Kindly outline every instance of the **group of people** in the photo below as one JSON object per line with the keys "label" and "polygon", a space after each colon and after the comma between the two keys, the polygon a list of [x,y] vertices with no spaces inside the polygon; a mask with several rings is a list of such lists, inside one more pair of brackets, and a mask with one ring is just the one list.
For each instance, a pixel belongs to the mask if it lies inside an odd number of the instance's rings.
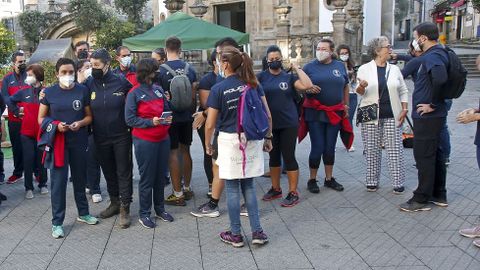
{"label": "group of people", "polygon": [[[117,69],[112,69],[112,60],[108,51],[101,49],[90,52],[89,43],[80,42],[75,45],[76,60],[60,58],[55,65],[58,82],[51,86],[44,85],[44,69],[38,64],[26,65],[25,55],[20,51],[12,55],[13,72],[4,77],[2,85],[1,109],[8,105],[8,127],[13,149],[15,170],[6,184],[14,184],[24,176],[26,199],[34,199],[34,176],[41,194],[47,194],[47,168],[50,172],[50,187],[52,207],[52,237],[64,237],[66,191],[70,172],[79,221],[93,226],[100,221],[90,214],[86,193],[91,193],[93,203],[101,202],[100,173],[106,180],[110,203],[98,216],[103,219],[119,215],[119,226],[126,229],[131,225],[130,207],[133,191],[133,154],[136,159],[140,176],[138,187],[139,221],[145,228],[155,228],[156,219],[173,223],[174,217],[166,211],[164,205],[183,206],[195,195],[191,187],[192,173],[192,159],[190,152],[194,128],[198,133],[204,150],[203,163],[208,186],[208,200],[190,213],[197,217],[218,217],[220,213],[218,205],[225,186],[230,229],[220,234],[221,240],[236,247],[244,246],[239,216],[248,216],[252,233],[252,243],[261,245],[269,241],[261,225],[253,177],[263,176],[263,152],[269,152],[271,187],[261,200],[268,201],[282,198],[281,207],[292,207],[299,203],[299,167],[295,156],[296,140],[310,134],[309,175],[306,188],[312,193],[319,193],[318,170],[323,158],[325,187],[341,192],[345,187],[334,178],[335,149],[339,134],[347,150],[353,151],[353,127],[360,125],[366,166],[365,182],[367,191],[374,192],[379,189],[382,148],[386,149],[388,166],[394,194],[404,194],[405,166],[402,142],[402,127],[409,110],[409,95],[404,79],[411,75],[414,81],[412,116],[415,128],[414,155],[418,172],[418,186],[412,198],[400,206],[401,210],[412,212],[430,210],[430,203],[443,207],[447,206],[445,150],[440,132],[446,126],[447,104],[441,93],[447,79],[448,56],[442,46],[437,44],[438,30],[434,23],[422,23],[415,28],[410,60],[403,70],[389,62],[394,55],[388,37],[373,38],[367,45],[370,61],[356,69],[349,47],[344,45],[335,46],[332,40],[322,38],[316,47],[316,58],[302,68],[294,64],[284,68],[284,59],[279,46],[269,46],[266,52],[264,70],[255,75],[252,60],[231,37],[218,40],[209,58],[210,71],[198,81],[194,67],[181,59],[181,40],[176,37],[167,38],[164,48],[153,50],[150,58],[141,59],[134,66],[130,49],[121,45],[116,51]],[[241,129],[242,107],[248,106],[247,91],[260,102],[268,123],[263,140],[247,140]],[[477,108],[463,111],[458,117],[460,123],[478,122],[480,113]],[[289,191],[284,195],[280,183],[282,171],[287,174]],[[462,231],[468,237],[480,237],[480,227]],[[171,179],[172,193],[165,198],[164,189]],[[477,129],[477,153],[480,160],[480,136]],[[0,202],[6,198],[2,193]]]}

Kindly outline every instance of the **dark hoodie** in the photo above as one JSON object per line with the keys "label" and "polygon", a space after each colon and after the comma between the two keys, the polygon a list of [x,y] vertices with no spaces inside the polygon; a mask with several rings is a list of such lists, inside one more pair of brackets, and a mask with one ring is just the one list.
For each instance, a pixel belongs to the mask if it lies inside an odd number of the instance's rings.
{"label": "dark hoodie", "polygon": [[[445,101],[442,97],[441,93],[444,88],[443,88],[448,79],[448,72],[447,74],[449,60],[447,51],[442,46],[437,44],[426,51],[419,57],[421,63],[418,71],[413,94],[412,99],[413,106],[412,115],[413,118],[422,118],[443,117],[447,117],[447,111]],[[436,108],[433,112],[420,116],[416,111],[417,104],[432,104]]]}

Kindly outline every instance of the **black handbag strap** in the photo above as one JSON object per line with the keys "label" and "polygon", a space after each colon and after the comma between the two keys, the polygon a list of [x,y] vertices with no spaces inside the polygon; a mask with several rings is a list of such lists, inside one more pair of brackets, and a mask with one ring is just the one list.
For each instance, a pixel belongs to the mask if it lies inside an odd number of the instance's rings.
{"label": "black handbag strap", "polygon": [[412,131],[413,133],[414,131],[414,129],[410,119],[407,115],[406,118],[408,124]]}

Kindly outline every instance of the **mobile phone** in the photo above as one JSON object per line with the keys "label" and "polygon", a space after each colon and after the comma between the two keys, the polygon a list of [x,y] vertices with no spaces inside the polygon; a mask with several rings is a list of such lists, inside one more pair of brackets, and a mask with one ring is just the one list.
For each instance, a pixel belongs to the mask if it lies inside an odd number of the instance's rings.
{"label": "mobile phone", "polygon": [[170,123],[167,123],[166,119],[171,116],[172,116],[172,111],[166,111],[168,112],[163,112],[161,116],[160,117],[162,126],[163,125],[167,125]]}

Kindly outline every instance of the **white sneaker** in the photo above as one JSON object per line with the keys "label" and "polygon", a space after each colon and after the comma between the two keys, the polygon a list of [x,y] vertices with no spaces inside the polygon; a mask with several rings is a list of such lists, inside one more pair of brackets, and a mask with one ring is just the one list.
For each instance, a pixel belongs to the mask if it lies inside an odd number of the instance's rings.
{"label": "white sneaker", "polygon": [[41,187],[40,189],[40,193],[41,195],[45,195],[49,193],[49,191],[47,187]]}
{"label": "white sneaker", "polygon": [[101,194],[93,194],[92,196],[92,200],[94,203],[98,203],[102,201],[103,200]]}
{"label": "white sneaker", "polygon": [[86,188],[85,191],[86,194],[90,194],[90,189],[88,188]]}
{"label": "white sneaker", "polygon": [[355,149],[352,145],[351,148],[346,151],[350,152],[354,152],[355,150]]}
{"label": "white sneaker", "polygon": [[28,199],[33,199],[34,197],[33,191],[31,190],[27,190],[25,194],[25,198]]}

